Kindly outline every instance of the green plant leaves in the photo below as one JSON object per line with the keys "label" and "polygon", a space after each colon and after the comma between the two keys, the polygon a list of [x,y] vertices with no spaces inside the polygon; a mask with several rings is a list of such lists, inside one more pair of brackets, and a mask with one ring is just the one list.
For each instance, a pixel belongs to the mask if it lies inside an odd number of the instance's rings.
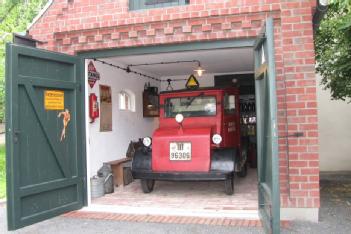
{"label": "green plant leaves", "polygon": [[317,64],[316,68],[323,78],[321,82],[325,89],[330,89],[332,98],[351,102],[351,13],[350,9],[351,4],[347,5],[351,0],[336,0],[330,5],[326,16],[321,23],[316,35],[315,43]]}
{"label": "green plant leaves", "polygon": [[5,107],[4,103],[5,89],[4,85],[5,67],[5,44],[12,41],[12,33],[17,32],[22,32],[26,31],[27,27],[38,13],[43,7],[48,0],[3,0],[0,5],[0,122],[4,122],[4,111]]}

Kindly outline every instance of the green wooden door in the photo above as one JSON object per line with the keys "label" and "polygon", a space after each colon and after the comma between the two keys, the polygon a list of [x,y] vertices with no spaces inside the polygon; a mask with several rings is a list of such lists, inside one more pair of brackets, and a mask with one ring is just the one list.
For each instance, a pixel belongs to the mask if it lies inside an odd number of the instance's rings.
{"label": "green wooden door", "polygon": [[280,233],[280,203],[279,180],[279,166],[278,143],[277,118],[277,105],[275,77],[274,31],[273,26],[273,19],[269,18],[266,22],[264,29],[255,43],[255,80],[256,100],[257,122],[258,173],[259,205],[259,211],[260,217],[267,233]]}
{"label": "green wooden door", "polygon": [[[66,212],[81,208],[85,203],[85,189],[86,185],[84,147],[84,89],[82,75],[82,64],[77,57],[11,44],[6,46],[6,152],[8,228],[12,230],[50,218]],[[64,120],[67,126],[63,132]]]}

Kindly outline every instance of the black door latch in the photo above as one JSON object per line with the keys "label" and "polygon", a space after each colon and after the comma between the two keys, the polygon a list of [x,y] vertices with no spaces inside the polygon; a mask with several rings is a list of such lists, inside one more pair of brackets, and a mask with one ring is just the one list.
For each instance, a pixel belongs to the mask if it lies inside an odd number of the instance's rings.
{"label": "black door latch", "polygon": [[279,136],[279,138],[283,138],[294,137],[303,137],[304,135],[304,133],[302,132],[295,132],[295,133],[283,136]]}

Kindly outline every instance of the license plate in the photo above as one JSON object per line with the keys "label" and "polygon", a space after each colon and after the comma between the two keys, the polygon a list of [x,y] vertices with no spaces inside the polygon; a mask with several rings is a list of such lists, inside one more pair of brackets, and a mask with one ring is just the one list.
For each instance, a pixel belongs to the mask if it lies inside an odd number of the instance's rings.
{"label": "license plate", "polygon": [[171,142],[170,145],[170,160],[191,160],[191,143],[189,142]]}

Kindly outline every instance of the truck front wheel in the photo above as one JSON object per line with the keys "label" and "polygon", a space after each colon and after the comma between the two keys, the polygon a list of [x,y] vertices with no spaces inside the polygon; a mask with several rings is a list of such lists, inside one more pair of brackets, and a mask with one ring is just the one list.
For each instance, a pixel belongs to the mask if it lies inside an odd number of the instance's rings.
{"label": "truck front wheel", "polygon": [[231,177],[225,180],[225,193],[228,195],[233,195],[234,191],[234,176]]}
{"label": "truck front wheel", "polygon": [[237,175],[240,177],[246,177],[247,176],[247,172],[248,168],[247,169],[247,164],[246,162],[238,173],[237,171]]}
{"label": "truck front wheel", "polygon": [[156,180],[145,179],[141,179],[141,186],[144,193],[148,193],[152,192],[154,187],[155,181]]}

